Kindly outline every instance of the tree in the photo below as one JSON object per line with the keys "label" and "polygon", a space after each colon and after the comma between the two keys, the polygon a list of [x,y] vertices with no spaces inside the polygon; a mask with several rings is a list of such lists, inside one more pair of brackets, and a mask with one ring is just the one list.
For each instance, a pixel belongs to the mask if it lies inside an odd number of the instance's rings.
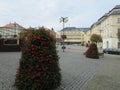
{"label": "tree", "polygon": [[101,35],[95,34],[93,34],[90,39],[91,41],[92,42],[96,42],[94,43],[101,42],[102,42],[102,38]]}
{"label": "tree", "polygon": [[23,40],[27,35],[31,29],[25,29],[21,31],[20,34],[20,39]]}
{"label": "tree", "polygon": [[24,43],[22,47],[22,53],[19,65],[19,68],[17,70],[15,82],[15,86],[16,86],[18,90],[52,90],[60,86],[61,78],[61,76],[59,64],[59,58],[57,54],[56,47],[55,43],[56,43],[54,38],[50,34],[50,32],[45,30],[44,28],[42,28],[35,30],[31,30],[31,31],[27,36],[27,38]]}

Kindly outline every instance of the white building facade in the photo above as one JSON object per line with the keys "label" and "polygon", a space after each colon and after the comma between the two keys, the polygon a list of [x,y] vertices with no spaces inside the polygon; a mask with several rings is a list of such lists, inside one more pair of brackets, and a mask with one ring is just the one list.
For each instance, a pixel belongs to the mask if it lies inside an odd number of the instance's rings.
{"label": "white building facade", "polygon": [[102,46],[103,50],[105,48],[114,48],[119,49],[120,47],[120,42],[118,38],[118,32],[120,32],[120,5],[116,5],[114,8],[100,18],[97,22],[92,25],[90,29],[91,31],[91,35],[93,34],[97,34],[101,35],[102,39],[103,39]]}
{"label": "white building facade", "polygon": [[20,25],[16,23],[10,23],[4,26],[0,27],[0,38],[19,38],[20,34],[21,31],[25,29],[25,28]]}

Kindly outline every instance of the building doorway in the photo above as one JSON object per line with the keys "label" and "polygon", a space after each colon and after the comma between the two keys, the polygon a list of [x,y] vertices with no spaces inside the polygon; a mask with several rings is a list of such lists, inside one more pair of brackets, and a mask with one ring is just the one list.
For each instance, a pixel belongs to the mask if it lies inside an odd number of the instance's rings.
{"label": "building doorway", "polygon": [[107,49],[109,46],[109,42],[107,41],[106,43],[107,47],[106,45]]}

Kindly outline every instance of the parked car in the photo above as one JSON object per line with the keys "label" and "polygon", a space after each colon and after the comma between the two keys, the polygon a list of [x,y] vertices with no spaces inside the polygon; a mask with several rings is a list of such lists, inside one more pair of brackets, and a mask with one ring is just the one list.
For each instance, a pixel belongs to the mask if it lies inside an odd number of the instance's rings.
{"label": "parked car", "polygon": [[120,55],[120,50],[111,48],[105,48],[107,49],[103,49],[104,54],[105,53],[112,54]]}

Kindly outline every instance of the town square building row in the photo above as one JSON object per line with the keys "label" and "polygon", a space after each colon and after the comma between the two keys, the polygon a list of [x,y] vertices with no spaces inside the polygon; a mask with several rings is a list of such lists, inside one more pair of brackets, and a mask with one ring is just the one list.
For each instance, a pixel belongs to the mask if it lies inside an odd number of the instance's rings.
{"label": "town square building row", "polygon": [[99,18],[97,22],[93,23],[90,28],[79,28],[69,27],[65,28],[59,32],[59,38],[63,33],[64,30],[64,35],[65,33],[67,38],[65,39],[65,43],[68,42],[75,43],[79,43],[84,42],[85,45],[86,43],[90,42],[90,37],[94,34],[96,34],[101,35],[103,42],[97,45],[99,46],[103,48],[103,49],[108,48],[116,48],[116,49],[120,48],[120,42],[118,38],[118,33],[120,36],[120,5],[117,5],[107,13],[106,12],[103,16]]}
{"label": "town square building row", "polygon": [[102,46],[103,50],[105,48],[116,48],[116,49],[120,48],[120,42],[118,38],[118,33],[120,36],[120,5],[117,5],[107,13],[102,16],[102,17],[98,19],[98,21],[94,23],[86,33],[86,42],[90,41],[90,38],[92,34],[97,34],[101,35],[103,42],[102,41]]}
{"label": "town square building row", "polygon": [[[15,40],[17,45],[19,45],[19,41],[22,36],[27,32],[29,31],[27,30],[31,30],[36,28],[28,27],[30,28],[26,28],[22,26],[15,22],[14,23],[10,23],[5,25],[1,27],[0,28],[0,39],[1,39],[5,40],[2,42],[10,41],[11,43]],[[54,28],[50,29],[49,29],[45,27],[44,26],[45,30],[49,31],[52,36],[53,34],[53,37],[56,37],[56,34],[54,30],[52,29]]]}
{"label": "town square building row", "polygon": [[[118,34],[119,36],[120,34],[120,5],[116,5],[114,8],[109,11],[99,18],[97,22],[93,23],[90,27],[90,28],[83,27],[79,28],[75,27],[65,27],[65,28],[61,30],[57,33],[52,29],[51,30],[46,28],[46,30],[49,30],[53,36],[57,38],[58,40],[59,38],[59,42],[63,42],[63,39],[61,39],[61,36],[64,35],[67,37],[64,39],[64,43],[71,44],[75,43],[76,44],[85,44],[89,42],[90,42],[90,38],[93,34],[97,34],[101,35],[103,42],[100,44],[103,49],[106,48],[118,48],[116,49],[120,48],[120,43]],[[25,30],[26,29],[22,26],[16,23],[10,23],[4,26],[0,27],[0,38],[18,38],[19,40],[20,34],[21,32]]]}

